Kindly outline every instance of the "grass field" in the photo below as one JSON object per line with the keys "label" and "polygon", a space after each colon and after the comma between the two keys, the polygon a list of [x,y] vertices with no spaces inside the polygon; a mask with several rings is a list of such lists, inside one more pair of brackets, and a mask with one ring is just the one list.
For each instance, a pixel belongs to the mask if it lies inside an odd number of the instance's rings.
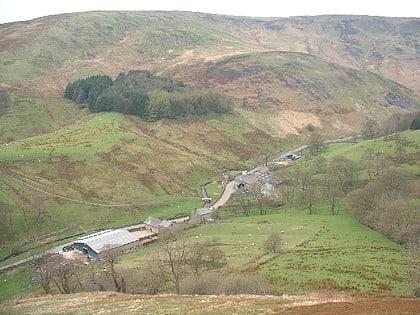
{"label": "grass field", "polygon": [[356,162],[361,162],[368,154],[373,155],[377,154],[390,157],[395,159],[401,157],[405,160],[416,162],[418,163],[418,159],[417,157],[420,151],[420,130],[416,130],[412,131],[408,131],[376,139],[354,143],[348,143],[332,144],[328,145],[326,152],[323,152],[322,156],[328,159],[334,156],[341,155]]}
{"label": "grass field", "polygon": [[[339,291],[376,292],[396,294],[408,294],[410,288],[407,284],[409,256],[400,246],[357,222],[346,211],[336,216],[329,215],[326,210],[312,216],[302,210],[295,209],[286,211],[279,210],[265,216],[256,215],[248,217],[238,217],[216,224],[199,226],[187,232],[186,242],[202,242],[216,238],[218,242],[218,247],[225,252],[228,262],[227,271],[256,272],[269,279],[274,294],[291,293],[299,294],[315,291]],[[119,268],[126,269],[142,266],[150,255],[159,250],[159,243],[138,250],[122,257]],[[267,238],[274,233],[281,235],[281,251],[277,254],[267,253],[264,244]]]}
{"label": "grass field", "polygon": [[42,99],[37,97],[21,96],[11,96],[11,104],[3,115],[0,115],[0,144],[3,143],[36,135],[48,133],[61,128],[67,123],[81,117],[85,114],[67,101],[60,98],[46,98]]}
{"label": "grass field", "polygon": [[[226,254],[228,261],[228,270],[260,273],[270,280],[274,293],[292,292],[299,293],[321,290],[335,290],[405,294],[410,291],[407,282],[407,267],[409,257],[399,245],[358,223],[345,210],[333,217],[320,204],[316,215],[309,215],[306,211],[298,209],[271,209],[266,216],[254,215],[247,217],[227,217],[218,224],[199,226],[186,232],[187,242],[195,242],[218,238],[220,247]],[[25,222],[23,211],[16,211],[13,220],[13,229],[20,232],[15,234],[13,239],[29,238],[75,224],[79,224],[89,231],[132,224],[142,222],[149,216],[164,218],[190,213],[192,209],[201,206],[201,196],[198,185],[193,193],[156,193],[156,189],[143,193],[143,197],[128,206],[115,207],[95,206],[72,202],[49,196],[42,197],[46,210],[45,217],[40,221]],[[104,152],[126,141],[151,141],[151,137],[138,138],[135,129],[126,128],[127,122],[121,123],[122,115],[111,113],[97,116],[78,125],[68,127],[62,131],[42,137],[35,137],[5,145],[0,153],[3,163],[16,163],[16,152],[22,152],[20,171],[28,169],[39,154],[45,154],[39,147],[56,144],[56,162],[61,154],[65,154],[71,160],[107,162],[97,151]],[[336,155],[344,155],[357,162],[368,151],[382,151],[394,158],[398,155],[394,145],[404,139],[411,142],[406,152],[410,162],[418,152],[417,146],[419,133],[415,131],[392,137],[354,144],[329,145],[324,155],[328,159]],[[36,201],[40,194],[0,173],[0,196],[6,204],[16,203],[23,196],[29,200]],[[143,265],[147,256],[159,249],[159,244],[153,244],[123,256],[118,267],[124,269]],[[280,254],[267,254],[263,243],[272,233],[280,234],[282,239]],[[80,187],[73,186],[77,181],[66,190],[60,190],[56,185],[53,191],[68,195],[73,192],[83,200],[105,201],[86,191],[80,195]],[[84,145],[79,134],[84,134],[86,141],[95,137],[107,140],[93,150],[89,145],[85,150],[75,150],[69,143]],[[172,143],[180,143],[181,129],[175,130],[167,136],[169,129],[163,128],[156,136],[169,138]],[[16,284],[13,277],[6,275],[5,287],[10,287],[10,292],[20,292],[22,277],[16,277]],[[208,194],[216,199],[221,187],[217,184],[208,184]],[[134,152],[129,150],[113,152],[116,160],[126,158]],[[40,252],[45,246],[41,244],[25,253],[21,258]],[[48,188],[52,187],[47,176],[37,182]],[[199,173],[203,185],[210,177],[204,173]],[[11,251],[11,247],[0,251],[3,257]],[[37,215],[36,208],[26,214],[33,217]],[[48,167],[42,162],[36,162],[43,167]],[[151,130],[142,130],[145,135]],[[415,163],[411,166],[418,171]],[[38,177],[30,177],[36,181]],[[229,205],[224,211],[229,211]],[[12,296],[7,294],[3,298]]]}

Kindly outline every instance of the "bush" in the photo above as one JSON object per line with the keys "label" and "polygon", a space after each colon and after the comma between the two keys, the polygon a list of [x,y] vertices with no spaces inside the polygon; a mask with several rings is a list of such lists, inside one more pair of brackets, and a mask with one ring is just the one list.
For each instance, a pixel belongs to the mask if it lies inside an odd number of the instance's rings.
{"label": "bush", "polygon": [[181,292],[185,294],[212,295],[216,295],[220,294],[231,295],[246,294],[263,295],[267,294],[269,290],[269,286],[267,281],[259,275],[254,274],[232,273],[227,275],[219,273],[208,272],[197,276],[192,276],[185,279],[181,286]]}
{"label": "bush", "polygon": [[419,116],[413,120],[410,126],[410,129],[413,130],[419,130],[420,128],[420,116]]}
{"label": "bush", "polygon": [[279,252],[281,239],[280,235],[276,234],[271,234],[267,239],[265,242],[265,246],[266,250],[270,253],[275,253]]}

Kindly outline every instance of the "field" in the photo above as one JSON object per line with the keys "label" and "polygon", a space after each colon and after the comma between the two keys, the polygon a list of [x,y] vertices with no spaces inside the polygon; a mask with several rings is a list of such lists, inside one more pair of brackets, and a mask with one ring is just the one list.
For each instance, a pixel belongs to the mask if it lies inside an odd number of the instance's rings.
{"label": "field", "polygon": [[335,314],[352,315],[417,315],[420,309],[420,302],[415,299],[400,298],[381,295],[330,294],[291,295],[277,296],[249,296],[245,295],[231,296],[184,296],[164,295],[152,296],[121,294],[113,292],[96,292],[94,293],[59,295],[53,295],[41,297],[16,299],[0,306],[0,313],[5,314],[21,315],[28,314],[38,315],[45,314],[64,314],[68,315],[91,314],[142,314],[173,315],[177,314],[206,315],[217,315],[221,314],[242,315],[273,314],[325,315]]}
{"label": "field", "polygon": [[[318,136],[324,140],[364,133],[364,123],[370,118],[378,124],[375,134],[389,133],[387,137],[353,143],[327,145],[318,158],[305,151],[301,159],[284,167],[277,164],[274,172],[293,185],[278,187],[282,198],[269,205],[267,215],[258,215],[256,196],[249,216],[244,216],[238,195],[222,208],[215,223],[187,228],[181,241],[187,244],[215,240],[216,247],[226,255],[227,265],[216,271],[220,275],[259,275],[269,283],[266,296],[173,296],[174,288],[165,282],[157,296],[142,296],[143,268],[165,250],[160,241],[120,255],[115,266],[118,274],[126,275],[128,294],[108,292],[85,292],[72,295],[45,295],[35,276],[36,270],[28,265],[0,274],[0,314],[115,314],[136,313],[159,314],[252,314],[288,312],[292,314],[420,314],[419,300],[400,298],[417,294],[419,256],[355,220],[349,211],[361,220],[348,193],[386,184],[375,182],[390,167],[403,183],[390,193],[379,194],[374,220],[363,221],[409,248],[414,229],[409,230],[418,220],[420,131],[390,133],[407,127],[419,109],[418,21],[414,18],[324,16],[288,18],[249,18],[185,12],[89,12],[53,16],[0,26],[0,267],[65,244],[84,233],[141,223],[148,217],[171,218],[190,214],[193,209],[202,206],[200,186],[206,183],[209,196],[216,200],[221,193],[220,180],[223,174],[237,174],[275,158],[282,153],[310,142]],[[155,74],[182,81],[195,88],[208,88],[234,98],[234,109],[231,114],[194,116],[150,122],[137,117],[108,112],[95,114],[62,98],[68,82],[96,74],[104,74],[114,78],[131,70],[149,70]],[[333,173],[343,165],[355,172],[351,183],[336,190]],[[105,270],[100,263],[78,267],[81,275],[98,266],[108,290],[115,289]],[[268,253],[266,239],[279,234],[281,241],[277,251]],[[87,291],[99,287],[88,275],[84,279]],[[354,163],[330,163],[338,156],[344,156]],[[394,231],[394,214],[404,228]],[[297,182],[305,176],[313,176],[309,185]],[[337,198],[339,204],[336,216],[330,198]],[[316,212],[310,216],[307,205],[315,202]],[[185,281],[194,279],[184,265]],[[310,168],[319,162],[319,173]]]}
{"label": "field", "polygon": [[[381,235],[363,226],[344,212],[336,216],[324,214],[309,215],[301,210],[278,211],[265,216],[238,217],[216,224],[200,226],[189,231],[186,236],[186,243],[200,242],[217,239],[218,247],[226,254],[228,262],[226,270],[245,272],[257,272],[270,280],[274,294],[290,293],[295,294],[307,293],[313,291],[384,292],[400,295],[408,294],[410,290],[407,284],[409,256],[400,246]],[[159,244],[154,244],[123,256],[119,265],[122,270],[142,266],[153,252],[159,251]],[[281,251],[277,254],[268,254],[264,245],[266,238],[275,233],[281,235]]]}
{"label": "field", "polygon": [[[404,295],[409,293],[407,282],[407,264],[411,258],[400,246],[360,224],[344,212],[336,216],[321,212],[315,215],[309,215],[301,210],[276,210],[265,216],[236,217],[218,224],[197,226],[186,234],[186,242],[200,242],[217,237],[219,246],[227,255],[228,263],[226,270],[250,273],[257,272],[267,277],[271,283],[272,296],[183,296],[165,295],[149,296],[112,293],[89,293],[70,295],[47,296],[32,298],[28,295],[20,295],[21,290],[37,284],[30,280],[31,272],[26,268],[19,271],[1,275],[2,287],[1,296],[15,299],[4,302],[0,308],[1,314],[93,314],[100,311],[110,314],[143,312],[157,314],[177,314],[181,313],[198,314],[260,314],[264,313],[287,314],[329,314],[336,311],[345,314],[414,314],[420,309],[418,300],[392,297],[382,294]],[[121,256],[117,268],[118,272],[142,266],[148,256],[160,249],[156,243]],[[281,237],[281,251],[277,254],[267,254],[264,248],[264,242],[271,233],[279,233]],[[136,280],[130,278],[127,285]]]}
{"label": "field", "polygon": [[[343,208],[338,215],[331,216],[327,206],[320,203],[316,214],[310,215],[300,207],[270,208],[268,215],[260,216],[254,208],[250,217],[233,216],[228,205],[220,212],[223,220],[216,224],[200,226],[187,230],[186,242],[199,242],[217,238],[220,249],[226,254],[228,263],[226,270],[261,274],[269,280],[274,294],[290,293],[299,294],[315,291],[376,292],[398,295],[409,295],[412,289],[408,280],[411,272],[409,265],[418,258],[408,254],[397,244],[357,222]],[[62,200],[56,197],[46,196],[41,200],[46,206],[47,212],[42,220],[25,221],[24,212],[17,212],[13,220],[13,228],[24,227],[27,239],[78,223],[87,231],[142,222],[149,216],[166,217],[189,214],[192,209],[201,206],[199,187],[194,195],[184,194],[159,194],[151,195],[137,204],[123,205],[113,204],[98,206]],[[1,154],[3,161],[14,158],[12,152],[24,152],[23,163],[32,161],[41,151],[37,152],[40,140],[51,145],[55,141],[61,141],[56,147],[72,159],[90,159],[102,162],[89,146],[81,152],[73,150],[62,138],[69,137],[78,130],[88,131],[91,125],[103,128],[102,136],[115,145],[127,136],[129,141],[136,133],[124,132],[120,127],[122,115],[106,114],[85,122],[76,128],[72,126],[59,137],[55,134],[12,143]],[[405,151],[405,166],[418,172],[415,156],[418,152],[418,130],[375,140],[355,143],[329,145],[323,155],[327,160],[337,155],[344,155],[356,162],[368,152],[380,152],[397,161],[399,155],[398,144],[410,142],[410,146]],[[39,197],[38,193],[4,175],[0,175],[1,182],[6,189],[1,191],[3,202],[11,203],[21,195],[36,201]],[[139,249],[121,257],[118,268],[125,270],[145,265],[145,258],[161,247],[157,243]],[[22,289],[21,284],[27,283],[30,271],[22,269],[24,276],[18,273],[15,282],[15,276],[4,275],[4,290],[2,299],[11,297]],[[47,243],[41,242],[24,247],[25,253],[10,260],[7,263],[30,256],[50,247],[59,245],[69,240],[58,241],[58,237]],[[281,248],[278,254],[267,254],[264,243],[271,234],[279,234],[281,238]],[[209,184],[207,188],[210,196],[216,198],[220,193],[221,185]],[[12,247],[1,249],[2,257],[10,254]],[[102,143],[100,150],[106,151],[112,148],[111,144]],[[26,214],[33,217],[39,214],[34,211]],[[172,132],[173,142],[180,141]],[[207,176],[201,183],[210,181]],[[30,150],[33,143],[39,143]],[[71,233],[81,233],[76,229]],[[159,132],[167,133],[165,128]],[[16,193],[17,185],[21,189]]]}

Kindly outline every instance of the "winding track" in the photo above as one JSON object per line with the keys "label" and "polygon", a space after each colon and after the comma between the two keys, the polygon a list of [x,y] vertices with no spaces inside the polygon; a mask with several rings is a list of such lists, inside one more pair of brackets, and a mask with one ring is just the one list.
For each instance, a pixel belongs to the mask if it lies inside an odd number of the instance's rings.
{"label": "winding track", "polygon": [[0,170],[0,173],[16,182],[17,182],[26,186],[34,190],[43,194],[64,200],[65,200],[77,203],[82,204],[101,207],[124,207],[131,206],[131,204],[104,204],[79,200],[76,199],[63,196],[53,193],[44,190],[39,187],[34,185],[30,183],[26,180],[15,176],[8,173],[2,172]]}

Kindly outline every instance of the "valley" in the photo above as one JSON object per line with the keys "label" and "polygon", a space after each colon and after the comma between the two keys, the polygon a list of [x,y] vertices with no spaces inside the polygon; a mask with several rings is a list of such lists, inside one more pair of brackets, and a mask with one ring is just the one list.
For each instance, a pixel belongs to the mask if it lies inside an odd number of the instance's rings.
{"label": "valley", "polygon": [[[160,241],[85,265],[74,263],[65,287],[60,257],[51,256],[0,274],[0,314],[94,314],[98,313],[213,314],[318,313],[381,314],[385,310],[397,314],[416,314],[419,309],[418,251],[420,134],[417,125],[420,107],[419,64],[419,18],[396,18],[361,16],[326,16],[279,18],[250,18],[187,12],[92,12],[47,16],[32,21],[0,24],[0,260],[0,267],[62,245],[82,235],[143,222],[149,217],[168,219],[189,216],[193,209],[202,207],[200,186],[207,183],[208,195],[215,201],[222,195],[224,185],[238,178],[242,172],[266,164],[273,175],[269,180],[251,179],[215,205],[209,224],[186,224],[162,234]],[[101,102],[94,102],[99,84],[87,87],[92,77],[106,78],[109,89],[103,91]],[[277,164],[288,153],[299,154],[299,159]],[[59,272],[48,278],[44,270]],[[228,107],[216,107],[222,99]],[[345,139],[341,144],[330,139]]]}

